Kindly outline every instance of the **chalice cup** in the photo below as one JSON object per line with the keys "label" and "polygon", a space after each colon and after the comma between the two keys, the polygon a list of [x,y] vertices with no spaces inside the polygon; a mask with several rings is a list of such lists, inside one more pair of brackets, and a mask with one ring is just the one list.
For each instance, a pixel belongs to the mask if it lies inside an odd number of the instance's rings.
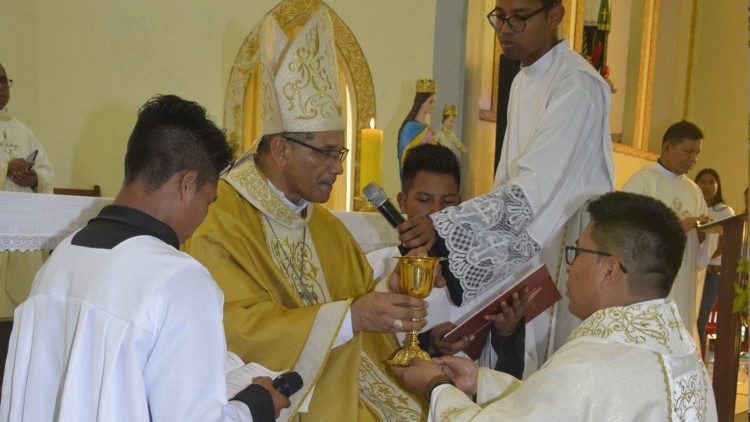
{"label": "chalice cup", "polygon": [[[437,264],[445,258],[437,257],[428,257],[405,256],[396,258],[399,260],[400,276],[400,292],[409,296],[422,299],[427,297],[430,293],[432,289],[436,271]],[[407,366],[409,362],[412,358],[418,358],[426,360],[431,360],[428,353],[419,348],[417,337],[417,331],[411,331],[406,334],[404,345],[387,363],[394,366]]]}

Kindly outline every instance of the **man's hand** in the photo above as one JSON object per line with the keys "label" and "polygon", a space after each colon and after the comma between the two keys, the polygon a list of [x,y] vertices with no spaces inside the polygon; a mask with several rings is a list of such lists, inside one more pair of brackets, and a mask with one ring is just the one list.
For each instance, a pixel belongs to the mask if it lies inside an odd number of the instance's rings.
{"label": "man's hand", "polygon": [[436,240],[436,235],[432,221],[428,216],[416,216],[409,219],[400,224],[397,228],[399,235],[399,239],[402,245],[408,248],[414,248],[423,246],[428,250],[432,247]]}
{"label": "man's hand", "polygon": [[434,358],[432,361],[439,365],[442,370],[455,384],[455,386],[468,395],[476,394],[479,366],[471,360],[465,358],[452,356],[442,356],[444,357]]}
{"label": "man's hand", "polygon": [[391,370],[403,383],[409,390],[420,395],[424,395],[428,383],[437,376],[445,374],[436,363],[417,358],[413,358],[406,367],[396,366],[390,366]]}
{"label": "man's hand", "polygon": [[512,334],[521,318],[522,318],[528,305],[528,288],[524,288],[520,295],[517,292],[512,295],[512,304],[508,305],[507,301],[501,302],[501,311],[497,314],[485,316],[485,319],[493,322],[493,327],[497,333],[504,337]]}
{"label": "man's hand", "polygon": [[443,337],[457,326],[450,322],[444,322],[433,327],[430,333],[430,354],[434,355],[437,354],[442,356],[445,355],[454,355],[454,354],[464,350],[470,343],[474,339],[473,335],[465,337],[453,343],[445,341]]}
{"label": "man's hand", "polygon": [[417,331],[421,330],[427,323],[425,319],[428,305],[426,301],[401,294],[372,292],[364,295],[354,301],[351,306],[351,314],[353,330],[355,334],[362,331],[383,333]]}
{"label": "man's hand", "polygon": [[38,185],[38,177],[36,173],[33,169],[25,169],[20,171],[14,172],[10,177],[13,182],[20,186],[29,188],[36,189]]}
{"label": "man's hand", "polygon": [[272,400],[274,405],[275,417],[278,418],[281,410],[290,406],[290,400],[285,396],[276,390],[273,386],[272,379],[268,377],[257,377],[252,380],[254,384],[258,384],[267,390],[271,395]]}
{"label": "man's hand", "polygon": [[697,228],[698,223],[705,224],[711,222],[711,218],[706,214],[696,217],[687,217],[680,221],[681,226],[686,233],[693,229]]}
{"label": "man's hand", "polygon": [[6,175],[8,177],[12,177],[13,174],[27,169],[33,164],[21,158],[16,158],[7,163],[8,165]]}

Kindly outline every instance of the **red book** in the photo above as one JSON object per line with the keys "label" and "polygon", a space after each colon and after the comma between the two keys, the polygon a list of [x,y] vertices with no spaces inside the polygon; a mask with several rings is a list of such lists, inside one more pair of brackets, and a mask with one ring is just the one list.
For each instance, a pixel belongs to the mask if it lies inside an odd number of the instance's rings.
{"label": "red book", "polygon": [[454,342],[473,334],[475,338],[464,351],[468,355],[474,360],[478,359],[485,344],[493,322],[484,319],[485,316],[499,313],[501,309],[501,302],[508,301],[509,306],[512,302],[512,295],[517,292],[520,294],[524,288],[528,288],[529,300],[527,308],[524,314],[527,324],[545,310],[562,298],[552,279],[545,264],[536,267],[521,277],[518,281],[505,291],[489,295],[487,299],[477,305],[463,317],[456,322],[457,327],[445,335],[445,341]]}

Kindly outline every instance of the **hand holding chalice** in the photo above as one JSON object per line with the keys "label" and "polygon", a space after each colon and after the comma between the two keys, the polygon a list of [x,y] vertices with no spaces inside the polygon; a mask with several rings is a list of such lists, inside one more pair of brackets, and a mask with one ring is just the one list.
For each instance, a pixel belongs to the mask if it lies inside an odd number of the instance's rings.
{"label": "hand holding chalice", "polygon": [[[437,270],[437,264],[445,258],[434,257],[405,256],[396,258],[399,260],[400,280],[399,287],[400,293],[416,298],[423,299],[430,295]],[[412,358],[417,358],[430,360],[429,354],[419,348],[416,331],[412,331],[407,333],[404,345],[392,358],[388,360],[388,364],[398,366],[406,366]]]}

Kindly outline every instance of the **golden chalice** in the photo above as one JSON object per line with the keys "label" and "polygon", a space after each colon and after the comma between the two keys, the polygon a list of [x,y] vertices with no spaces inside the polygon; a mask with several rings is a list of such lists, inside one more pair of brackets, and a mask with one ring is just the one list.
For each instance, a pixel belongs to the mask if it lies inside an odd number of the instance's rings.
{"label": "golden chalice", "polygon": [[[437,257],[428,257],[404,256],[398,257],[400,272],[400,292],[409,296],[422,299],[426,298],[430,293],[432,289],[436,271],[437,264],[445,258]],[[418,358],[426,360],[430,360],[429,354],[419,348],[416,331],[412,331],[407,333],[404,345],[392,358],[388,360],[388,364],[396,366],[406,366],[412,358]]]}

